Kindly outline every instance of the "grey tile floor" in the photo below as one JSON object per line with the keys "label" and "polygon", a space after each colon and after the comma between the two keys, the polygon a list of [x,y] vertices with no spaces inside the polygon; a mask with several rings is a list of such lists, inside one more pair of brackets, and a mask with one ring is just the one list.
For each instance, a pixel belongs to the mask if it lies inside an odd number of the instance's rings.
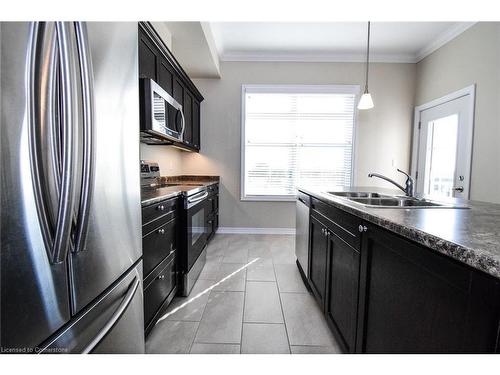
{"label": "grey tile floor", "polygon": [[246,354],[287,353],[305,354],[310,353],[341,353],[339,348],[319,308],[304,286],[295,262],[293,236],[279,235],[231,235],[217,234],[207,248],[207,262],[190,295],[184,298],[176,297],[146,340],[146,353]]}

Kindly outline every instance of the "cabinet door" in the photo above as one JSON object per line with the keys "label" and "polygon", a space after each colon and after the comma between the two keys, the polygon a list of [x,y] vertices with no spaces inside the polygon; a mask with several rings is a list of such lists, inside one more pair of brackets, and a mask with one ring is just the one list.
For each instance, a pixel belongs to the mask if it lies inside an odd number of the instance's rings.
{"label": "cabinet door", "polygon": [[158,52],[154,46],[144,34],[140,30],[139,35],[139,52],[138,50],[139,58],[139,78],[149,78],[155,80],[157,79],[156,74],[157,56]]}
{"label": "cabinet door", "polygon": [[[177,102],[181,105],[183,106],[184,102],[184,90],[183,86],[179,80],[174,76],[173,79],[173,95],[172,95]],[[176,130],[180,132],[182,129],[181,119],[180,116],[176,116],[175,120],[176,122]]]}
{"label": "cabinet door", "polygon": [[157,83],[166,91],[171,95],[173,95],[173,75],[170,68],[169,69],[169,64],[162,58],[158,60],[157,73],[158,71],[158,81]]}
{"label": "cabinet door", "polygon": [[347,352],[353,352],[354,349],[357,313],[360,257],[359,252],[350,246],[333,232],[328,233],[329,251],[328,292],[326,306],[326,314],[328,322],[341,338]]}
{"label": "cabinet door", "polygon": [[360,302],[358,334],[356,350],[371,353],[451,353],[464,351],[467,339],[466,330],[468,310],[468,292],[470,280],[470,270],[448,258],[396,235],[371,225],[363,236],[361,267]]}
{"label": "cabinet door", "polygon": [[192,133],[193,146],[198,149],[200,148],[200,103],[195,99],[193,99],[192,114],[193,121],[192,128],[193,128]]}
{"label": "cabinet door", "polygon": [[185,122],[184,141],[187,145],[192,146],[192,123],[193,125],[192,118],[192,101],[193,103],[192,97],[186,88],[184,91],[184,103],[183,107]]}
{"label": "cabinet door", "polygon": [[326,284],[327,254],[328,256],[328,243],[326,234],[327,232],[326,226],[315,216],[311,216],[310,227],[310,272],[309,277],[311,288],[316,299],[322,308],[324,307]]}
{"label": "cabinet door", "polygon": [[184,101],[184,89],[182,84],[175,76],[173,79],[173,96],[176,101],[180,104],[183,105]]}

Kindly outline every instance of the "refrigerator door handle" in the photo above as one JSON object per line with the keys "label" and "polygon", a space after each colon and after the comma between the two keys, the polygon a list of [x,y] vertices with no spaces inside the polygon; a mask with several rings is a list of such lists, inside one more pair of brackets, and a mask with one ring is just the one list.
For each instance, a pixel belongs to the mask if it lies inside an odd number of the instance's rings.
{"label": "refrigerator door handle", "polygon": [[118,321],[124,313],[128,307],[134,296],[137,290],[140,283],[140,279],[136,276],[133,281],[126,294],[116,310],[108,321],[89,344],[83,349],[82,354],[87,354],[91,352],[99,343],[102,339],[113,327]]}
{"label": "refrigerator door handle", "polygon": [[[48,205],[46,198],[43,192],[43,181],[41,149],[37,130],[41,103],[38,93],[38,89],[39,49],[39,41],[44,30],[40,22],[32,22],[30,28],[30,34],[27,61],[28,61],[26,75],[26,94],[28,112],[27,121],[30,169],[33,188],[35,206],[42,236],[49,260],[52,264],[54,258],[53,253],[53,237],[51,231],[51,226]],[[54,58],[53,56],[48,60],[50,65],[49,71],[54,73]],[[55,47],[50,46],[51,53],[55,53]],[[55,43],[56,34],[54,29],[54,36],[51,41]],[[48,80],[48,85],[53,85],[53,80]],[[48,89],[53,94],[53,88]],[[49,117],[50,121],[55,118]]]}
{"label": "refrigerator door handle", "polygon": [[80,74],[82,93],[83,123],[83,148],[82,185],[75,237],[75,241],[74,252],[84,251],[88,229],[90,204],[92,199],[94,180],[95,142],[95,127],[94,82],[93,71],[86,25],[84,22],[75,22],[76,39],[76,43],[80,67]]}
{"label": "refrigerator door handle", "polygon": [[[60,91],[55,91],[56,79],[49,79],[48,84],[52,86],[49,90],[51,93],[60,92],[60,110],[62,129],[60,139],[55,134],[56,124],[51,124],[53,135],[53,150],[59,142],[61,148],[60,159],[52,164],[53,168],[57,167],[60,161],[60,169],[54,173],[58,177],[56,190],[57,198],[57,206],[54,223],[51,222],[47,192],[43,189],[47,183],[42,164],[44,150],[40,143],[40,114],[47,110],[54,110],[54,106],[43,99],[37,91],[38,86],[46,77],[40,76],[39,68],[43,65],[39,60],[41,49],[46,48],[40,40],[44,32],[48,31],[48,26],[44,23],[34,22],[31,27],[31,34],[28,60],[29,64],[27,75],[27,104],[29,109],[28,128],[29,155],[35,202],[42,235],[49,259],[52,264],[63,262],[66,258],[71,237],[72,214],[74,202],[73,172],[74,166],[74,125],[75,121],[74,88],[72,78],[74,74],[74,69],[69,53],[69,34],[68,25],[63,22],[56,22],[54,39],[58,56],[48,60],[51,67],[47,70],[52,73],[56,71],[55,64],[59,63],[60,73]],[[42,75],[47,72],[41,71]]]}
{"label": "refrigerator door handle", "polygon": [[74,178],[73,174],[75,157],[74,140],[76,136],[74,127],[76,122],[76,118],[74,92],[74,83],[73,81],[75,72],[73,60],[70,55],[71,51],[70,24],[65,22],[56,22],[56,26],[61,76],[61,117],[63,130],[61,144],[61,178],[56,227],[52,254],[54,263],[62,262],[66,259],[68,248],[70,244],[73,208],[74,204]]}

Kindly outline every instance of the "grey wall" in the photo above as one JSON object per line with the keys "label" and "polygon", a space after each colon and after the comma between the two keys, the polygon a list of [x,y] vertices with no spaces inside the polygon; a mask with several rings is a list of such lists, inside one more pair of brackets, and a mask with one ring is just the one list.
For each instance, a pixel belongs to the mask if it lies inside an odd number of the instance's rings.
{"label": "grey wall", "polygon": [[500,22],[492,23],[482,22],[475,25],[421,61],[417,64],[416,105],[420,105],[470,85],[476,84],[476,98],[471,188],[471,199],[495,202],[500,202]]}
{"label": "grey wall", "polygon": [[[364,81],[364,64],[356,63],[304,63],[238,62],[223,62],[221,66],[221,79],[198,79],[195,83],[206,99],[202,105],[202,149],[200,154],[182,154],[182,171],[188,174],[216,174],[221,176],[222,181],[220,203],[220,226],[225,227],[289,228],[295,227],[295,204],[290,202],[240,202],[240,160],[241,84],[359,84],[363,89]],[[396,177],[395,166],[409,170],[409,160],[415,85],[415,64],[373,64],[371,68],[370,89],[376,106],[372,110],[360,112],[357,123],[355,155],[355,183],[359,185],[375,185],[386,186],[383,181],[369,180],[366,176],[369,171],[376,171]]]}

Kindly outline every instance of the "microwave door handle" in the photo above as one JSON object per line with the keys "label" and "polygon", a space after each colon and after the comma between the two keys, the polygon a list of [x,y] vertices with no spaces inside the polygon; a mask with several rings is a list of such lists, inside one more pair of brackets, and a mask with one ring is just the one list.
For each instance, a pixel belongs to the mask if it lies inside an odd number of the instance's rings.
{"label": "microwave door handle", "polygon": [[184,140],[185,122],[185,118],[184,116],[182,107],[180,107],[179,111],[180,111],[182,123],[182,126],[180,136],[180,140],[182,141]]}

